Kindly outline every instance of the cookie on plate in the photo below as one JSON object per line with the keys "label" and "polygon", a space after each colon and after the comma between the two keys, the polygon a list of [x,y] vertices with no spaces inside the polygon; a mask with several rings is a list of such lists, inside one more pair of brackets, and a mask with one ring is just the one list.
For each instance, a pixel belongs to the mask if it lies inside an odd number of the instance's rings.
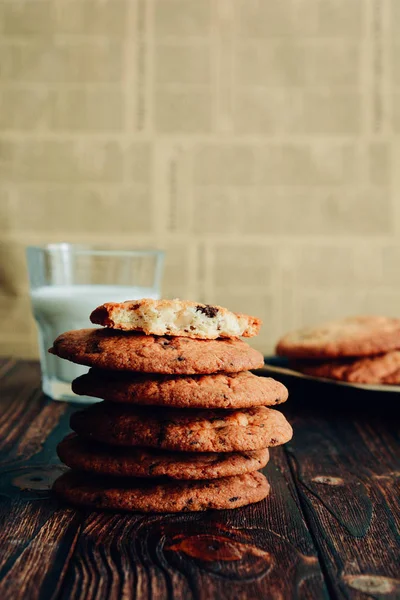
{"label": "cookie on plate", "polygon": [[92,369],[87,373],[74,380],[72,384],[72,389],[76,394],[102,398],[108,401],[129,404],[195,408],[241,408],[264,405],[273,405],[286,401],[288,392],[285,386],[272,378],[259,377],[247,371],[236,373],[225,373],[196,376],[145,375],[136,373],[124,373]]}
{"label": "cookie on plate", "polygon": [[250,337],[257,335],[261,325],[261,320],[252,316],[232,312],[220,306],[210,305],[176,299],[167,300],[142,299],[117,303],[107,303],[100,306],[93,311],[90,318],[93,323],[116,329],[127,331],[141,331],[149,335],[162,335],[179,336],[206,339],[214,339],[220,337],[230,338],[239,336]]}
{"label": "cookie on plate", "polygon": [[102,402],[75,413],[71,417],[70,424],[72,429],[81,436],[112,445],[123,446],[139,446],[186,452],[234,452],[260,449],[285,443],[293,436],[291,426],[280,412],[263,406],[246,409],[230,410],[172,409],[159,408],[155,409],[123,405],[107,402]]}
{"label": "cookie on plate", "polygon": [[226,509],[235,508],[263,500],[269,494],[269,485],[264,475],[257,472],[211,480],[193,481],[174,481],[157,483],[157,480],[107,477],[69,471],[56,480],[53,486],[55,493],[66,501],[76,505],[88,506],[97,509],[112,509],[122,511],[157,512],[181,512],[202,511],[210,509]]}
{"label": "cookie on plate", "polygon": [[67,332],[58,336],[49,352],[55,355],[79,364],[105,369],[138,371],[148,373],[179,374],[203,374],[221,372],[236,372],[260,368],[264,363],[262,354],[239,339],[196,340],[186,337],[171,337],[146,335],[133,332],[121,332],[109,329],[82,329]]}
{"label": "cookie on plate", "polygon": [[400,348],[400,319],[376,316],[361,316],[347,318],[322,324],[319,326],[301,329],[287,334],[279,340],[276,348],[277,354],[291,358],[318,359],[328,358],[369,356],[383,353]]}
{"label": "cookie on plate", "polygon": [[352,359],[345,359],[323,362],[299,361],[295,361],[291,367],[305,374],[325,378],[343,381],[351,383],[368,384],[400,384],[400,351],[393,351],[381,355]]}
{"label": "cookie on plate", "polygon": [[269,459],[269,453],[267,449],[237,453],[185,453],[161,451],[156,449],[111,447],[100,443],[79,438],[76,434],[71,434],[58,444],[57,453],[63,463],[75,470],[113,476],[154,478],[155,477],[165,477],[170,479],[187,480],[213,479],[253,472],[264,467]]}

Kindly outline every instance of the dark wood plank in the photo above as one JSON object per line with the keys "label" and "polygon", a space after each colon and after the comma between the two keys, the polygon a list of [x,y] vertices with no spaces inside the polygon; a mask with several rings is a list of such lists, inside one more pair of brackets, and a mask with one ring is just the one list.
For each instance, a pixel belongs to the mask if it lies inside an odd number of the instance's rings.
{"label": "dark wood plank", "polygon": [[37,363],[14,362],[0,374],[0,593],[3,598],[47,598],[56,592],[65,574],[80,528],[81,516],[71,509],[60,508],[51,496],[50,491],[51,484],[63,469],[55,453],[56,440],[63,436],[68,429],[68,414],[71,410],[66,404],[48,401],[42,394],[40,388],[40,373]]}
{"label": "dark wood plank", "polygon": [[[328,598],[323,579],[324,572],[331,598],[400,598],[399,556],[399,410],[394,396],[355,394],[324,387],[296,389],[291,385],[291,401],[288,405],[295,428],[295,437],[286,450],[276,449],[267,471],[272,485],[272,495],[266,502],[239,510],[190,515],[148,516],[90,513],[60,506],[48,491],[61,468],[55,453],[56,442],[68,431],[68,419],[73,407],[48,401],[40,394],[38,365],[7,362],[0,366],[0,486],[0,594],[6,598],[188,598],[302,598]],[[311,530],[312,538],[303,519],[303,513]],[[319,565],[316,548],[323,559]]]}
{"label": "dark wood plank", "polygon": [[295,435],[286,448],[303,508],[315,542],[321,553],[329,590],[335,597],[361,600],[366,598],[387,599],[400,598],[400,514],[399,509],[400,487],[400,426],[398,396],[360,391],[349,391],[342,388],[319,388],[319,393],[303,384],[292,390],[291,411],[293,415]]}
{"label": "dark wood plank", "polygon": [[16,600],[23,598],[35,599],[60,598],[88,599],[95,598],[211,599],[225,597],[228,589],[231,598],[328,598],[313,542],[304,521],[288,464],[282,449],[276,449],[268,473],[273,489],[271,496],[266,502],[236,511],[216,511],[203,514],[146,516],[80,511],[59,505],[48,489],[62,468],[55,454],[55,446],[68,430],[69,415],[75,407],[47,400],[40,393],[38,364],[16,362],[1,377],[0,426],[0,489],[0,596]]}
{"label": "dark wood plank", "polygon": [[238,510],[205,513],[159,516],[117,515],[109,513],[91,513],[87,515],[60,597],[91,600],[105,598],[159,599],[210,600],[228,597],[250,600],[255,599],[328,598],[316,552],[304,521],[283,449],[274,449],[272,461],[266,471],[271,482],[272,492],[270,498],[258,504]]}
{"label": "dark wood plank", "polygon": [[[40,413],[44,405],[43,398],[40,389],[40,374],[37,364],[15,362],[3,375],[0,380],[0,445],[1,461],[8,461],[12,458],[12,452],[15,448],[16,443],[25,433],[30,424]],[[44,436],[49,432],[45,431]]]}
{"label": "dark wood plank", "polygon": [[[53,597],[60,585],[67,568],[69,559],[74,548],[79,531],[79,520],[75,512],[71,510],[53,511],[27,544],[25,538],[25,547],[13,561],[9,569],[2,577],[0,588],[2,598],[25,599],[48,598]],[[27,521],[22,521],[23,526]],[[21,534],[25,537],[25,533]]]}

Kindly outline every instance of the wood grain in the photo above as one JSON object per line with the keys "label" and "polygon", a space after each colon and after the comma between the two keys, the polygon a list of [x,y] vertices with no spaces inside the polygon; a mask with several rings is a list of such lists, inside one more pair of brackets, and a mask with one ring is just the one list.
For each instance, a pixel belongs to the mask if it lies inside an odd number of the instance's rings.
{"label": "wood grain", "polygon": [[55,444],[68,431],[68,419],[73,407],[47,401],[40,393],[38,366],[30,363],[18,363],[3,373],[0,412],[1,431],[3,438],[1,480],[2,500],[0,514],[4,527],[1,533],[0,594],[12,598],[141,598],[222,598],[228,588],[233,598],[292,598],[301,593],[303,598],[328,597],[313,543],[305,525],[285,455],[281,449],[276,449],[268,473],[273,486],[272,496],[265,502],[240,510],[188,515],[159,516],[121,515],[109,513],[92,513],[59,506],[49,493],[49,487],[62,468],[55,454]]}
{"label": "wood grain", "polygon": [[370,396],[366,393],[342,392],[339,402],[336,394],[329,395],[325,392],[322,407],[316,403],[300,407],[293,414],[295,436],[286,448],[305,515],[314,539],[323,557],[323,566],[330,592],[334,597],[362,599],[366,597],[392,599],[400,597],[400,516],[399,509],[400,487],[400,426],[397,397],[387,394]]}
{"label": "wood grain", "polygon": [[62,468],[56,456],[55,449],[56,440],[68,430],[68,408],[65,404],[47,401],[40,391],[40,371],[37,363],[11,361],[0,366],[0,548],[0,595],[4,598],[16,599],[20,598],[37,599],[51,597],[62,579],[80,529],[80,516],[74,510],[62,508],[51,498],[50,489],[52,482],[60,473]]}
{"label": "wood grain", "polygon": [[221,600],[225,598],[251,600],[349,598],[357,600],[399,598],[399,430],[397,413],[380,402],[367,402],[365,396],[332,395],[308,388],[291,386],[291,401],[284,408],[295,427],[295,436],[287,448],[274,448],[266,472],[273,489],[267,501],[238,510],[188,514],[146,516],[76,510],[59,504],[50,493],[51,483],[63,469],[55,453],[56,443],[68,432],[68,420],[74,406],[49,401],[40,393],[38,364],[0,360],[0,595],[4,600],[46,599]]}
{"label": "wood grain", "polygon": [[265,471],[270,480],[273,492],[266,501],[238,510],[166,516],[143,517],[90,514],[85,522],[67,575],[63,598],[75,597],[91,599],[110,598],[174,598],[195,599],[223,598],[228,588],[233,598],[296,598],[300,592],[302,598],[328,598],[313,543],[302,518],[286,459],[281,449],[274,449],[271,465]]}

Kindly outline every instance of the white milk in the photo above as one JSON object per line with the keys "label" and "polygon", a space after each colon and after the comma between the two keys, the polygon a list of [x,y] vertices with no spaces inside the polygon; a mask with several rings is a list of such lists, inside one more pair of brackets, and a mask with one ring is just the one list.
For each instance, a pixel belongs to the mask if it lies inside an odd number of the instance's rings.
{"label": "white milk", "polygon": [[[31,291],[31,298],[34,316],[38,324],[40,357],[44,392],[54,398],[65,399],[70,399],[74,396],[70,389],[70,384],[73,379],[88,371],[87,367],[77,365],[49,354],[48,350],[57,336],[68,330],[95,327],[89,320],[90,313],[98,306],[106,302],[120,302],[144,298],[158,298],[153,289],[140,287],[104,285],[68,285],[64,286],[48,286],[35,289]],[[77,395],[74,400],[78,400]]]}

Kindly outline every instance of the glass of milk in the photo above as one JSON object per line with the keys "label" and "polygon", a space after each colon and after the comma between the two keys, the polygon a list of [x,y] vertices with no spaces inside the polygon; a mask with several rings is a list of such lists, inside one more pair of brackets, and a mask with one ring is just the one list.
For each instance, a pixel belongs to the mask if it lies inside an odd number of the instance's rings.
{"label": "glass of milk", "polygon": [[63,400],[83,403],[96,401],[96,399],[74,395],[71,389],[71,381],[85,372],[89,369],[47,353],[58,335],[69,330],[94,327],[89,318],[90,313],[98,306],[106,302],[122,302],[126,300],[145,298],[159,298],[164,256],[163,251],[153,250],[105,250],[87,246],[62,243],[27,248],[27,258],[33,314],[38,327],[39,345],[43,392],[55,400]]}

